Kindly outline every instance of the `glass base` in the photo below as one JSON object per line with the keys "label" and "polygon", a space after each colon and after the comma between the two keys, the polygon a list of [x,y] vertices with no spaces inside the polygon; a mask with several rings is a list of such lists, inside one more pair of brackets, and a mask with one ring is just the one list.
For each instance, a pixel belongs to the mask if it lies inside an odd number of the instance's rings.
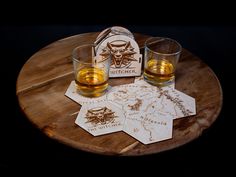
{"label": "glass base", "polygon": [[106,83],[99,85],[95,86],[91,86],[83,85],[75,83],[77,91],[77,93],[85,97],[94,98],[102,96],[106,93],[109,87],[108,83],[106,81]]}
{"label": "glass base", "polygon": [[106,93],[106,91],[102,92],[90,93],[79,91],[78,90],[78,94],[79,94],[85,97],[94,98],[102,96]]}
{"label": "glass base", "polygon": [[168,86],[173,84],[175,81],[175,77],[172,77],[171,79],[164,81],[160,81],[150,78],[149,77],[144,75],[144,80],[148,83],[155,86],[162,87]]}

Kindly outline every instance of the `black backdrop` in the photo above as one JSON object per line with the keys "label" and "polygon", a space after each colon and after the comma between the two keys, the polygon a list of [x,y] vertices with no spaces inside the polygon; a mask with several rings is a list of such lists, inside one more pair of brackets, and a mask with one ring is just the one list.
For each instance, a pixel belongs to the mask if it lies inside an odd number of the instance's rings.
{"label": "black backdrop", "polygon": [[[130,11],[124,15],[123,13],[108,18],[106,13],[102,13],[94,18],[90,17],[86,18],[81,18],[82,13],[78,13],[77,16],[65,16],[64,13],[52,13],[40,11],[40,15],[35,16],[33,21],[28,18],[32,13],[34,15],[38,12],[31,8],[25,13],[19,13],[15,16],[3,17],[8,14],[1,12],[0,40],[1,76],[1,96],[0,159],[0,172],[9,175],[17,171],[18,174],[24,173],[31,173],[30,169],[39,174],[45,174],[46,170],[56,175],[64,173],[69,174],[80,174],[84,172],[90,175],[97,173],[104,176],[117,174],[124,175],[126,170],[128,174],[136,175],[144,171],[147,175],[154,174],[174,174],[183,176],[194,175],[202,175],[206,173],[223,172],[228,175],[232,169],[230,160],[234,160],[235,156],[234,148],[235,120],[234,105],[233,101],[235,97],[234,91],[236,55],[236,48],[235,44],[236,36],[236,29],[230,9],[227,13],[226,19],[221,15],[221,11],[208,14],[207,10],[203,9],[204,13],[200,13],[201,9],[188,10],[180,15],[176,15],[171,18],[166,17],[158,18],[162,13],[151,12],[152,18],[144,17],[148,19],[140,21],[142,14]],[[31,125],[26,118],[20,111],[15,92],[16,79],[21,68],[30,56],[46,45],[59,39],[84,32],[100,31],[105,28],[114,25],[124,26],[134,32],[157,36],[166,36],[175,39],[180,42],[182,46],[201,58],[207,64],[213,69],[220,81],[223,89],[224,97],[223,108],[220,115],[214,124],[208,129],[197,139],[185,145],[175,149],[161,153],[152,155],[137,157],[114,157],[92,154],[73,149],[50,139],[43,134]],[[191,13],[192,21],[189,21],[187,13]],[[147,10],[141,12],[146,14]],[[112,173],[107,171],[111,169]],[[154,10],[153,6],[150,10]],[[86,170],[87,166],[90,170]]]}

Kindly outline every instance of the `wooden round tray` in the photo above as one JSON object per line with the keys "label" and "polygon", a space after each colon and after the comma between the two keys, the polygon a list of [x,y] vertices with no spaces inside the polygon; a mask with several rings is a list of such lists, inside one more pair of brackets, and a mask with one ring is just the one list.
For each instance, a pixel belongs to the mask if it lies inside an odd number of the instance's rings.
{"label": "wooden round tray", "polygon": [[[171,139],[148,145],[145,145],[123,132],[119,132],[95,137],[90,134],[75,124],[76,116],[80,109],[80,105],[76,103],[64,95],[70,83],[73,79],[73,70],[71,56],[72,50],[77,46],[86,43],[94,41],[99,33],[87,33],[66,38],[55,42],[45,47],[33,55],[24,65],[18,77],[16,91],[21,109],[25,114],[28,119],[50,138],[58,140],[60,142],[81,150],[108,155],[140,155],[156,153],[174,148],[187,143],[200,136],[204,129],[208,128],[216,119],[220,112],[222,105],[222,92],[220,84],[213,71],[204,63],[200,59],[184,49],[177,67],[176,80],[176,89],[188,94],[196,99],[196,104],[197,114],[189,118],[185,118],[174,120],[173,138]],[[110,86],[133,82],[134,78],[122,78],[117,79],[110,79]],[[142,50],[145,41],[149,36],[139,34],[135,34],[135,38]]]}

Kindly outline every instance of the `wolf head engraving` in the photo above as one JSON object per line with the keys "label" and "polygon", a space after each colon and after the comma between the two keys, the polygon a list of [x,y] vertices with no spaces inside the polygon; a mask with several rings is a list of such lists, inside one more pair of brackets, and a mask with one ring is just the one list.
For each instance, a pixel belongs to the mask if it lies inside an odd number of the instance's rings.
{"label": "wolf head engraving", "polygon": [[102,53],[100,55],[104,56],[107,54],[107,50],[109,50],[112,56],[111,67],[117,68],[121,68],[126,67],[133,61],[138,61],[134,58],[134,54],[136,54],[133,47],[132,47],[130,42],[122,41],[114,41],[112,42],[108,42],[107,45],[106,49],[103,49]]}
{"label": "wolf head engraving", "polygon": [[88,110],[86,114],[87,122],[85,123],[91,122],[91,123],[96,125],[97,124],[106,124],[114,121],[114,119],[116,116],[115,117],[114,112],[106,107],[101,107],[103,108],[97,108]]}

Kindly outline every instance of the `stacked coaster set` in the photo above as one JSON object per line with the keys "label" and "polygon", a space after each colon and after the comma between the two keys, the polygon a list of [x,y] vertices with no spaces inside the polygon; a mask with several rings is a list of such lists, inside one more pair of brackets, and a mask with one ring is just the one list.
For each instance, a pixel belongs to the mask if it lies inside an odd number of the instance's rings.
{"label": "stacked coaster set", "polygon": [[108,28],[101,32],[98,36],[95,42],[96,46],[95,51],[96,55],[106,55],[108,49],[111,52],[112,56],[109,75],[110,78],[119,77],[140,76],[141,74],[142,55],[140,53],[139,47],[137,43],[134,38],[133,34],[127,29],[122,27],[115,26],[115,27]]}
{"label": "stacked coaster set", "polygon": [[[97,54],[101,54],[106,53],[106,48],[101,46],[108,46],[113,54],[110,70],[110,77],[121,77],[136,76],[134,82],[134,83],[110,87],[104,95],[96,98],[85,97],[79,94],[76,88],[75,81],[72,81],[65,94],[65,95],[78,103],[82,106],[76,119],[75,123],[94,136],[102,135],[119,131],[123,131],[144,144],[148,144],[172,138],[173,120],[178,118],[190,116],[196,114],[195,99],[175,89],[175,84],[164,87],[159,87],[151,85],[145,81],[141,75],[141,70],[142,56],[131,32],[121,27],[116,27],[104,30],[97,38],[97,46],[95,50]],[[100,37],[106,35],[106,37]]]}

